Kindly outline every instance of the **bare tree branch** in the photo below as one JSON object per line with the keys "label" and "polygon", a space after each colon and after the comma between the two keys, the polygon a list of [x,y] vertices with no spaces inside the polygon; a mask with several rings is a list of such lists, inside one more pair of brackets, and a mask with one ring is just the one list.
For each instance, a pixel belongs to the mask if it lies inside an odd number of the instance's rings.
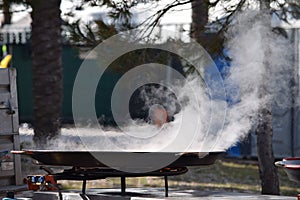
{"label": "bare tree branch", "polygon": [[[146,25],[146,27],[147,27],[144,32],[145,33],[148,32],[148,34],[147,34],[148,36],[152,33],[154,29],[158,24],[162,17],[169,11],[173,8],[178,6],[187,4],[192,2],[194,0],[188,0],[183,2],[178,0],[176,0],[171,3],[167,5],[162,9],[158,11],[153,15],[146,19],[146,20],[137,26]],[[153,17],[155,19],[152,21]],[[150,31],[149,32],[148,31],[150,27]],[[150,23],[147,23],[148,22]]]}

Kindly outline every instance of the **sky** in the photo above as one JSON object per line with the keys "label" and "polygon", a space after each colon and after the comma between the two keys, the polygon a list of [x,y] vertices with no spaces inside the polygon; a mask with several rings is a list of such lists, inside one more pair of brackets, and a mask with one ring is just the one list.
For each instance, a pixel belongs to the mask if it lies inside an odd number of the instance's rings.
{"label": "sky", "polygon": [[[62,0],[61,7],[62,14],[61,15],[64,20],[71,22],[76,20],[81,19],[83,23],[89,23],[96,19],[100,19],[106,22],[110,23],[112,20],[107,16],[109,9],[105,7],[92,7],[84,6],[84,10],[74,10],[74,17],[70,17],[65,14],[69,13],[79,1],[73,0]],[[165,0],[160,2],[148,4],[140,4],[133,8],[131,11],[133,15],[132,18],[133,23],[136,24],[143,22],[147,18],[154,14],[157,11],[172,1],[173,0]],[[173,23],[182,24],[187,24],[191,23],[191,4],[187,4],[174,9],[169,11],[161,20],[161,24],[175,24]],[[14,13],[12,17],[12,22],[15,26],[26,27],[30,27],[31,20],[29,14],[31,12],[31,8],[27,8],[21,5],[13,5],[12,9],[17,12]],[[2,12],[0,17],[3,18]]]}
{"label": "sky", "polygon": [[[157,2],[145,4],[142,3],[131,9],[132,14],[133,14],[132,18],[135,23],[139,23],[143,22],[146,18],[151,16],[157,11],[165,7],[165,6],[170,3],[174,0],[165,0]],[[191,4],[186,4],[172,10],[163,17],[160,24],[179,23],[191,23]],[[86,22],[99,18],[104,19],[110,9],[104,7],[100,8],[101,7],[91,7],[85,6],[83,10],[79,11],[75,11],[75,15],[74,20],[79,19],[79,18]],[[74,5],[74,0],[63,0],[61,5],[62,15],[64,18],[64,14],[72,10],[72,8],[76,3]]]}

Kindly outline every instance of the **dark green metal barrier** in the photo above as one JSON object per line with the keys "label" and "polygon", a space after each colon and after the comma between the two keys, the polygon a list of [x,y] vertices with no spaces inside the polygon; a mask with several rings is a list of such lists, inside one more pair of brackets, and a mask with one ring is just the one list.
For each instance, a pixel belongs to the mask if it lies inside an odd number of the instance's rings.
{"label": "dark green metal barrier", "polygon": [[[32,122],[33,118],[33,106],[32,83],[32,71],[30,55],[30,45],[26,44],[27,45],[15,45],[11,46],[13,53],[13,57],[12,64],[17,70],[18,99],[19,103],[19,112],[20,122]],[[72,94],[73,86],[76,76],[78,70],[83,60],[79,58],[77,49],[70,46],[63,46],[63,72],[64,96],[63,103],[62,118],[63,122],[73,122],[72,111]],[[97,116],[104,116],[108,119],[111,119],[112,117],[110,106],[110,99],[112,90],[116,82],[120,78],[121,74],[114,72],[106,71],[100,80],[101,84],[101,88],[97,90],[95,101],[96,100],[95,106],[96,108]],[[91,60],[92,63],[96,61]]]}

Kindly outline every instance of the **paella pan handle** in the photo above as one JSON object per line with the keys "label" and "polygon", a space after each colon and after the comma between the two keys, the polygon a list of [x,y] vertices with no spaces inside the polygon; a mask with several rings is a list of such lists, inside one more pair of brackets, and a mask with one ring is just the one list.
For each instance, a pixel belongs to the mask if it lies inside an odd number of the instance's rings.
{"label": "paella pan handle", "polygon": [[284,167],[285,165],[283,161],[278,161],[274,163],[276,164],[275,165],[278,167]]}

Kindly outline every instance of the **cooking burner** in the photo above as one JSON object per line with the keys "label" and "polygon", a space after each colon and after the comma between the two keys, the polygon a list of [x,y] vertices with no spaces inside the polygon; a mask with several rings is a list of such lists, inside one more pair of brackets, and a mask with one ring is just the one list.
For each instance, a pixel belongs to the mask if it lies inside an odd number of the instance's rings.
{"label": "cooking burner", "polygon": [[[79,180],[83,181],[82,186],[82,194],[85,195],[86,189],[86,181],[89,180],[104,179],[110,177],[121,177],[121,192],[122,196],[126,196],[126,177],[164,176],[165,185],[165,196],[168,197],[168,176],[172,176],[184,174],[188,171],[187,166],[209,165],[213,164],[218,157],[225,152],[211,152],[189,153],[161,152],[150,153],[156,159],[163,159],[165,155],[168,157],[173,156],[175,161],[163,168],[155,171],[145,172],[126,172],[111,168],[94,157],[93,155],[109,155],[118,157],[136,153],[137,154],[146,154],[149,152],[113,152],[95,151],[91,152],[87,151],[65,151],[43,150],[24,150],[22,151],[13,151],[11,153],[27,155],[37,160],[37,164],[55,166],[72,166],[72,169],[66,169],[60,173],[52,173],[51,170],[43,166],[41,168],[46,170],[49,174],[44,176],[28,176],[27,180],[29,188],[39,189],[39,185],[46,184],[45,188],[51,188],[45,180],[47,179],[51,181],[52,186],[60,191],[59,187],[55,184],[57,180]],[[41,180],[42,184],[37,181],[35,180]]]}
{"label": "cooking burner", "polygon": [[96,168],[90,169],[73,167],[72,169],[65,170],[61,173],[53,174],[53,177],[57,180],[81,180],[83,181],[82,190],[82,194],[85,194],[86,186],[86,182],[87,180],[91,180],[104,179],[110,177],[120,177],[121,179],[121,194],[124,196],[126,193],[126,177],[134,177],[157,176],[163,176],[165,180],[165,195],[168,196],[168,176],[171,176],[180,175],[185,173],[189,170],[185,167],[171,168],[164,168],[156,171],[143,173],[134,173],[124,172],[109,168]]}

